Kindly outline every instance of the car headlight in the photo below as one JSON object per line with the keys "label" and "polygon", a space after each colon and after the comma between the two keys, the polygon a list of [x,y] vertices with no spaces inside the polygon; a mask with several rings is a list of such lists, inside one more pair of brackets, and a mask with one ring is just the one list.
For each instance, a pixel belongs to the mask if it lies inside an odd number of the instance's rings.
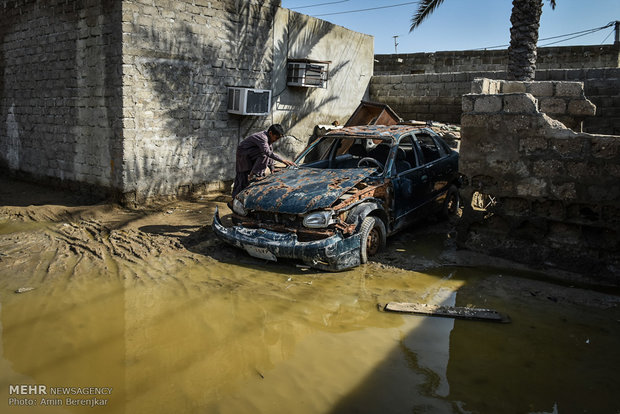
{"label": "car headlight", "polygon": [[248,213],[248,212],[244,207],[242,203],[242,202],[235,198],[234,200],[233,198],[233,208],[232,208],[235,213],[242,216],[246,216]]}
{"label": "car headlight", "polygon": [[332,212],[328,211],[320,211],[314,212],[309,214],[304,217],[303,224],[305,227],[312,228],[322,228],[326,227],[334,222],[332,218]]}

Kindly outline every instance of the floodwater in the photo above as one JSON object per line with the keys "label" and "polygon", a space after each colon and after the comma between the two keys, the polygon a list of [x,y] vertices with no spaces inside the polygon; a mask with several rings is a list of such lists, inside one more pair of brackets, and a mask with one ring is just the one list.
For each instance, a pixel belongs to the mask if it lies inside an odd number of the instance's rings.
{"label": "floodwater", "polygon": [[[342,273],[322,273],[297,267],[292,263],[264,263],[221,245],[240,260],[220,261],[206,255],[176,251],[129,261],[104,253],[85,255],[74,249],[59,249],[45,243],[44,226],[0,222],[0,249],[0,411],[22,413],[550,413],[619,413],[620,406],[618,370],[620,363],[620,311],[614,298],[585,295],[581,289],[532,280],[524,285],[518,272],[499,269],[444,267],[421,273],[376,262]],[[381,312],[376,305],[392,301],[415,302],[492,308],[509,315],[513,322],[503,324]],[[15,395],[10,386],[21,384],[45,385],[48,394]],[[398,254],[410,254],[422,240],[407,242],[405,237],[387,246]],[[51,393],[58,387],[103,391],[104,395]],[[95,398],[105,405],[94,407],[71,404]],[[9,399],[32,399],[37,406],[21,407]],[[26,293],[14,293],[20,287],[35,287]]]}

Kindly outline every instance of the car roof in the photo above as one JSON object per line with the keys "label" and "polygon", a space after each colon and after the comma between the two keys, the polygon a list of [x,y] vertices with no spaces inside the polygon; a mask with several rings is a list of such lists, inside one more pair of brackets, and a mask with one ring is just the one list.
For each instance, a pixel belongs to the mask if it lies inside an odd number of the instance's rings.
{"label": "car roof", "polygon": [[343,137],[388,140],[397,140],[404,134],[412,132],[419,132],[423,131],[427,132],[427,130],[419,127],[408,125],[365,125],[361,126],[352,126],[331,130],[325,135],[331,137]]}

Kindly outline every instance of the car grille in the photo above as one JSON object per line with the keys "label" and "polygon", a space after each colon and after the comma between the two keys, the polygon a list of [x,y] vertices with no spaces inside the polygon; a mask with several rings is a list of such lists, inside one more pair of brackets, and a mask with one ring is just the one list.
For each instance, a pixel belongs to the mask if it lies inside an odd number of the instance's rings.
{"label": "car grille", "polygon": [[[258,227],[278,231],[294,231],[297,235],[299,241],[304,242],[320,240],[330,236],[334,234],[333,229],[308,229],[303,226],[303,218],[293,214],[274,213],[266,212],[252,212],[247,218],[251,221],[245,222],[244,225],[248,225],[252,227]],[[242,224],[245,221],[241,220]]]}
{"label": "car grille", "polygon": [[250,216],[261,223],[270,224],[277,224],[286,226],[297,227],[301,226],[303,222],[303,219],[293,214],[274,213],[268,212],[255,212]]}

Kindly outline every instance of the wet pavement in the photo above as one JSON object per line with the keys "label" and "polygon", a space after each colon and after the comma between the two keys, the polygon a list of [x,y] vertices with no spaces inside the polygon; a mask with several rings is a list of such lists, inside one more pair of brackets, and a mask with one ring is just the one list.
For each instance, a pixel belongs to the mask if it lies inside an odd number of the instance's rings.
{"label": "wet pavement", "polygon": [[[325,273],[296,266],[296,262],[266,263],[218,242],[196,218],[206,219],[222,201],[214,198],[138,214],[95,206],[99,214],[84,208],[63,215],[45,206],[5,206],[0,216],[0,411],[38,413],[97,412],[114,413],[504,413],[620,413],[618,368],[620,364],[620,298],[615,291],[549,282],[540,274],[494,266],[459,266],[444,259],[450,233],[440,226],[401,234],[388,241],[387,251],[372,263],[341,273]],[[512,323],[503,324],[381,312],[377,305],[393,301],[493,308],[511,316]],[[48,395],[14,395],[11,384],[45,384]],[[111,389],[109,394],[50,394],[53,387]],[[105,405],[96,407],[73,405],[71,401],[105,399]],[[34,399],[35,406],[8,405],[11,399]],[[18,288],[35,288],[23,293],[14,293]]]}

